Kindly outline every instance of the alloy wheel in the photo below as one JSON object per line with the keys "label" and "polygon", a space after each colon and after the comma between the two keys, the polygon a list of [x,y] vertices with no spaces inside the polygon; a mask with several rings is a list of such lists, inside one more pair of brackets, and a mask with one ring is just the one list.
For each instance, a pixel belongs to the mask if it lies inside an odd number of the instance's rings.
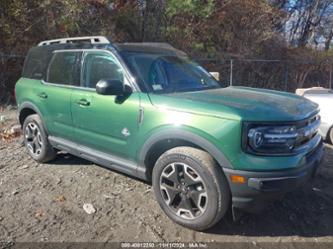
{"label": "alloy wheel", "polygon": [[194,219],[199,217],[205,212],[208,203],[208,199],[207,190],[204,182],[198,173],[193,168],[186,164],[178,162],[176,162],[168,165],[164,168],[160,177],[160,190],[164,201],[171,210],[178,216],[185,219]]}
{"label": "alloy wheel", "polygon": [[31,122],[29,123],[28,123],[25,129],[25,137],[26,145],[29,151],[34,155],[40,155],[42,151],[43,145],[42,137],[40,129],[35,123]]}

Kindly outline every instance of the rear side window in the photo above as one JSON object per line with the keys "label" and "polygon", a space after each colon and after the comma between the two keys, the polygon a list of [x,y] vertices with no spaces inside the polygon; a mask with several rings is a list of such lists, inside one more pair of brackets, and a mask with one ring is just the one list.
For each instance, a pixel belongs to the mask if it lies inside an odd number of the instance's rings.
{"label": "rear side window", "polygon": [[31,49],[30,49],[26,59],[24,65],[22,76],[26,78],[35,79],[45,79],[46,71],[47,71],[47,67],[52,56],[52,52],[50,49],[43,47],[35,47]]}
{"label": "rear side window", "polygon": [[71,85],[80,86],[80,60],[81,52],[55,52],[50,62],[48,69],[47,78],[47,82],[52,83],[66,85]]}

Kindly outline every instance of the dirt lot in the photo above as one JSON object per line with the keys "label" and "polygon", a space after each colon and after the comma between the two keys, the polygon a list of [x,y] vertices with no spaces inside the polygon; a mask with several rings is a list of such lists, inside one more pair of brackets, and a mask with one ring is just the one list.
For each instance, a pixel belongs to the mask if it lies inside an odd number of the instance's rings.
{"label": "dirt lot", "polygon": [[[284,200],[273,205],[260,215],[245,215],[238,223],[233,223],[229,217],[224,219],[216,226],[205,233],[192,231],[179,226],[171,221],[164,215],[156,202],[150,185],[103,168],[86,161],[67,154],[60,154],[56,160],[49,164],[38,164],[29,157],[21,143],[22,138],[18,137],[9,141],[0,141],[0,241],[53,241],[57,242],[70,241],[74,242],[89,241],[201,241],[207,242],[214,241],[234,242],[239,241],[250,242],[309,241],[316,242],[333,240],[333,147],[327,145],[324,161],[319,170],[316,179],[301,190],[288,194]],[[0,112],[7,119],[0,124],[0,131],[15,124],[15,111],[6,109]],[[93,214],[87,214],[82,207],[84,203],[90,203],[98,210]]]}

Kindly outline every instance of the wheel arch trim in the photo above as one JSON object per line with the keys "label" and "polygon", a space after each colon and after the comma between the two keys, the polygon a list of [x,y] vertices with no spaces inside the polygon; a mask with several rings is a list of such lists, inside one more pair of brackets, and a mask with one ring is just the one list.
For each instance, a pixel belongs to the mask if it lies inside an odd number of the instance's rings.
{"label": "wheel arch trim", "polygon": [[139,152],[138,157],[139,165],[138,165],[140,172],[141,170],[148,171],[145,164],[145,160],[148,155],[149,151],[153,148],[153,146],[159,142],[164,140],[171,139],[183,140],[189,142],[198,146],[208,152],[219,164],[223,168],[228,168],[232,169],[233,168],[231,164],[222,151],[219,150],[216,146],[206,139],[200,136],[188,131],[170,128],[165,130],[156,132],[148,138],[141,148]]}
{"label": "wheel arch trim", "polygon": [[26,101],[24,102],[23,103],[19,105],[18,110],[18,118],[20,123],[22,127],[23,125],[23,123],[21,124],[20,119],[20,117],[22,110],[26,109],[30,109],[34,111],[37,115],[38,114],[43,123],[44,128],[48,134],[47,128],[46,128],[43,116],[38,107],[34,104],[30,102]]}

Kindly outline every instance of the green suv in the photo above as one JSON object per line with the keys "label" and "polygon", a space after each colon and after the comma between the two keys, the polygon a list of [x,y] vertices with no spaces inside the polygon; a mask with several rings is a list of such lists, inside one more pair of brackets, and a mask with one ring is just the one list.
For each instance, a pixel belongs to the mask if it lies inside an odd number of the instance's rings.
{"label": "green suv", "polygon": [[287,192],[295,189],[310,179],[314,174],[323,154],[323,145],[318,130],[320,122],[318,105],[304,98],[288,93],[242,87],[224,87],[201,66],[191,61],[185,53],[163,43],[110,43],[106,37],[96,36],[44,41],[29,51],[24,67],[22,78],[15,84],[20,123],[23,129],[25,145],[32,158],[39,162],[47,162],[55,158],[58,151],[64,151],[108,168],[151,182],[158,202],[166,215],[179,224],[197,230],[205,230],[217,223],[230,207],[235,220],[243,211],[258,212],[270,202],[279,199]]}

